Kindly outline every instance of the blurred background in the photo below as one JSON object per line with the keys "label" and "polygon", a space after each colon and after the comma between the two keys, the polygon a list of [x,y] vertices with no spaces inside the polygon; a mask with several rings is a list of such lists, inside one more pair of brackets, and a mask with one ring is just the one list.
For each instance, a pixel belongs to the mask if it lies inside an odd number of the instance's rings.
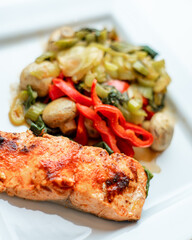
{"label": "blurred background", "polygon": [[[192,55],[192,13],[192,0],[133,0],[99,0],[95,1],[79,0],[51,0],[1,0],[0,3],[0,38],[2,33],[2,28],[6,28],[8,29],[6,15],[6,11],[13,11],[12,17],[13,17],[12,21],[18,20],[18,16],[22,18],[21,13],[14,12],[14,6],[21,6],[27,3],[30,10],[30,5],[36,3],[37,7],[37,12],[42,11],[42,18],[45,10],[50,13],[52,9],[46,9],[53,4],[60,5],[64,16],[67,12],[67,9],[73,7],[74,9],[74,19],[77,12],[81,11],[80,7],[75,7],[77,2],[85,12],[85,10],[89,4],[94,9],[94,4],[100,5],[100,9],[101,13],[105,8],[111,9],[111,8],[126,20],[130,11],[135,11],[135,20],[143,27],[143,34],[145,34],[145,28],[150,26],[154,33],[158,35],[162,42],[163,42],[169,47],[176,57],[180,59],[181,64],[185,65],[185,66],[192,75],[191,53]],[[142,14],[147,24],[142,26],[142,22],[140,22],[140,14]],[[34,12],[33,15],[35,20],[38,14]],[[22,14],[27,17],[26,13]]]}

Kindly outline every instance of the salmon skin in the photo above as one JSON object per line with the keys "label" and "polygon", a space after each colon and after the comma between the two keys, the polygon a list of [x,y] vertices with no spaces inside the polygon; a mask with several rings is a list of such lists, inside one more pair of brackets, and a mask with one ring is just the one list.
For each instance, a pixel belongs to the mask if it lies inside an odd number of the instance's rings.
{"label": "salmon skin", "polygon": [[42,137],[36,137],[29,131],[22,133],[8,133],[0,131],[0,192],[7,192],[8,195],[27,199],[43,201],[54,201],[79,210],[91,213],[99,217],[117,221],[130,221],[140,219],[142,209],[146,196],[146,188],[147,176],[143,168],[140,163],[132,158],[122,154],[115,153],[110,156],[104,149],[95,147],[86,146],[82,146],[64,137],[57,137],[46,134]]}

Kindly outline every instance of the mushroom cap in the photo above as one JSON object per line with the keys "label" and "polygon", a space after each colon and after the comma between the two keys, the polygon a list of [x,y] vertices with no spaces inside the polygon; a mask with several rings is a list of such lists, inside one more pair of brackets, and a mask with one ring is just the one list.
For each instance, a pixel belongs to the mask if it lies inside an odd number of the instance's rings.
{"label": "mushroom cap", "polygon": [[70,99],[63,97],[58,99],[57,99],[49,103],[45,108],[42,115],[43,120],[49,127],[54,128],[58,127],[65,122],[66,122],[75,118],[77,111],[75,102],[71,101]]}
{"label": "mushroom cap", "polygon": [[93,127],[93,121],[89,119],[85,118],[84,123],[87,130],[88,136],[92,138],[98,138],[100,136],[98,131]]}
{"label": "mushroom cap", "polygon": [[60,127],[61,132],[65,135],[68,136],[75,132],[76,128],[77,128],[75,120],[73,119],[74,120],[70,120],[61,124]]}
{"label": "mushroom cap", "polygon": [[48,41],[47,50],[52,51],[57,51],[58,49],[58,48],[54,43],[59,40],[65,38],[70,38],[74,37],[75,33],[73,29],[70,27],[63,27],[59,28],[52,32],[50,36]]}
{"label": "mushroom cap", "polygon": [[26,89],[28,84],[29,85],[31,86],[33,90],[37,91],[38,95],[38,96],[43,97],[47,95],[48,93],[49,85],[51,82],[53,77],[55,77],[59,75],[60,70],[58,64],[55,62],[43,61],[42,63],[38,63],[34,62],[25,67],[22,72],[20,76],[20,85],[21,89]]}
{"label": "mushroom cap", "polygon": [[154,138],[153,144],[152,144],[151,148],[156,151],[164,151],[170,144],[171,140],[173,136],[174,128],[174,124],[172,120],[169,115],[163,112],[159,112],[154,115],[151,120],[150,127],[149,129],[152,134]]}

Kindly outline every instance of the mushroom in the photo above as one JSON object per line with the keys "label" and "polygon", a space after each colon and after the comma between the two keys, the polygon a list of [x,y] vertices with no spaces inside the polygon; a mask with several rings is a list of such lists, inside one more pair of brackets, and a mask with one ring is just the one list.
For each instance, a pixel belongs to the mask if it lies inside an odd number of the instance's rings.
{"label": "mushroom", "polygon": [[27,87],[27,85],[31,85],[32,89],[36,91],[37,91],[38,96],[43,97],[47,95],[48,93],[49,88],[49,84],[51,83],[53,77],[55,77],[59,75],[60,71],[58,64],[56,62],[44,61],[40,63],[33,62],[26,67],[25,67],[20,76],[20,85],[21,89],[26,89]]}
{"label": "mushroom", "polygon": [[151,148],[156,151],[164,151],[170,144],[171,140],[173,136],[174,129],[174,125],[172,120],[169,116],[169,115],[163,112],[158,112],[160,113],[156,113],[151,119],[150,123],[149,130],[152,134],[154,138],[153,144],[152,144]]}
{"label": "mushroom", "polygon": [[150,121],[148,120],[146,120],[142,122],[142,128],[143,128],[148,131],[149,131],[150,125]]}
{"label": "mushroom", "polygon": [[51,102],[46,106],[43,112],[42,117],[45,124],[52,128],[57,128],[58,126],[63,133],[63,134],[68,135],[75,131],[76,127],[76,124],[74,119],[76,115],[77,112],[76,105],[73,101],[69,100],[68,98],[62,97]]}
{"label": "mushroom", "polygon": [[64,123],[60,125],[60,129],[63,134],[67,136],[68,136],[75,132],[76,128],[77,128],[75,120],[73,119],[74,120],[70,120],[66,122],[64,122]]}
{"label": "mushroom", "polygon": [[48,42],[47,50],[50,51],[57,51],[58,49],[58,48],[54,43],[64,38],[73,38],[75,35],[75,33],[73,29],[69,27],[62,27],[56,30],[51,34],[49,39]]}
{"label": "mushroom", "polygon": [[98,138],[100,136],[98,132],[93,126],[93,121],[92,121],[89,119],[85,118],[85,119],[84,123],[87,130],[88,136],[92,138]]}

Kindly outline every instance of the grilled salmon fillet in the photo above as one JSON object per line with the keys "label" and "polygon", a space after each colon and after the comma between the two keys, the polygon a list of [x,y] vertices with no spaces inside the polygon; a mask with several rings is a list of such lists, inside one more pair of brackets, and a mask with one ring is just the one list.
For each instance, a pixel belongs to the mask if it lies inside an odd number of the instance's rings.
{"label": "grilled salmon fillet", "polygon": [[0,131],[0,192],[6,192],[11,196],[16,196],[27,199],[46,201],[56,201],[67,206],[83,211],[91,213],[103,218],[119,221],[130,220],[138,220],[141,215],[142,209],[146,196],[146,188],[147,176],[142,166],[134,159],[123,154],[119,154],[115,153],[110,155],[103,149],[94,147],[82,146],[64,137],[56,137],[46,134],[42,137],[36,137],[29,131],[22,133],[6,133]]}

